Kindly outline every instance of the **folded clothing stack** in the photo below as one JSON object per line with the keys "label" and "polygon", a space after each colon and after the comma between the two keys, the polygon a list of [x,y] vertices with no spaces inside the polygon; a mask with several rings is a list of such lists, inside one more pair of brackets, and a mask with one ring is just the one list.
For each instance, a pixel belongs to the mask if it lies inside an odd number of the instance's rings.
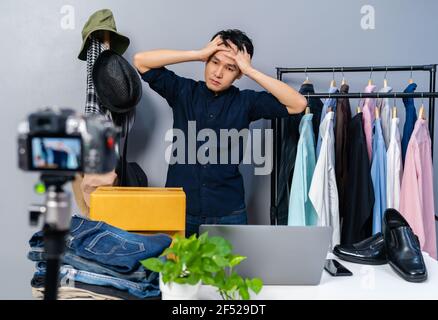
{"label": "folded clothing stack", "polygon": [[[158,277],[157,273],[144,269],[139,261],[152,257],[158,257],[172,242],[171,237],[165,234],[145,235],[133,234],[99,221],[92,221],[82,217],[74,216],[71,222],[71,228],[66,240],[66,251],[62,258],[62,263],[60,269],[60,289],[58,295],[59,299],[75,298],[106,299],[110,297],[117,299],[142,299],[157,298],[160,294]],[[43,294],[44,282],[46,271],[46,256],[44,250],[43,231],[34,234],[29,242],[31,249],[27,257],[36,263],[36,271],[31,282],[35,298],[39,298]]]}

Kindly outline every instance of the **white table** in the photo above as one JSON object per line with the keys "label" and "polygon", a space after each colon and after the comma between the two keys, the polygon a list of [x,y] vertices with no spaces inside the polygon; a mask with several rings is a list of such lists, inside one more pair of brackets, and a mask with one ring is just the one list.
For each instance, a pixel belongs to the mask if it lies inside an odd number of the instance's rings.
{"label": "white table", "polygon": [[[330,299],[355,300],[359,299],[364,300],[374,299],[377,300],[400,299],[438,299],[438,262],[430,257],[427,253],[423,253],[428,273],[428,279],[422,283],[415,283],[407,282],[395,273],[389,264],[375,266],[350,263],[342,260],[331,254],[327,258],[334,258],[338,260],[352,272],[354,276],[340,277],[334,277],[330,275],[324,270],[322,276],[320,284],[316,286],[272,286],[266,285],[258,295],[252,295],[252,300],[298,300],[302,299],[309,300],[325,300]],[[216,291],[214,287],[208,286],[202,286],[198,295],[200,299],[222,299]]]}

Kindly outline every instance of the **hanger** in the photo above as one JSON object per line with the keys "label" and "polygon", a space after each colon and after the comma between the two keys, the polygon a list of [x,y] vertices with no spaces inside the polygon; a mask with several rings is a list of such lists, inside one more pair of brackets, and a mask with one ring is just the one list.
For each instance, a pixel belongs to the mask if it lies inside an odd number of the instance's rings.
{"label": "hanger", "polygon": [[414,82],[413,77],[413,66],[411,66],[410,77],[409,81],[407,82],[410,84],[412,84]]}
{"label": "hanger", "polygon": [[[334,111],[333,110],[332,106],[328,106],[327,111],[327,113],[330,112]],[[328,98],[331,102],[330,98],[331,100],[331,95],[329,92],[329,98]]]}
{"label": "hanger", "polygon": [[305,81],[304,80],[303,84],[312,84],[312,83],[309,79],[307,72],[307,68],[306,66],[305,71],[306,78]]}
{"label": "hanger", "polygon": [[419,118],[425,120],[424,110],[424,106],[423,105],[420,107],[419,114]]}
{"label": "hanger", "polygon": [[372,85],[373,84],[372,77],[373,69],[371,66],[371,71],[368,82],[368,86]]}
{"label": "hanger", "polygon": [[310,114],[311,112],[309,105],[309,93],[307,93],[307,105],[305,110],[305,114]]}
{"label": "hanger", "polygon": [[[378,119],[380,118],[380,110],[378,106],[376,104],[375,111],[375,118]],[[379,93],[377,93],[377,99],[379,99]]]}
{"label": "hanger", "polygon": [[388,68],[386,67],[384,78],[383,85],[384,88],[388,87],[387,74]]}
{"label": "hanger", "polygon": [[361,110],[360,103],[362,99],[362,93],[360,93],[359,104],[357,107],[357,114],[361,113],[362,111]]}
{"label": "hanger", "polygon": [[396,98],[396,93],[394,93],[394,105],[392,109],[392,118],[397,118],[397,113]]}
{"label": "hanger", "polygon": [[423,94],[422,92],[421,102],[421,106],[419,110],[419,114],[418,118],[425,120],[425,114],[424,107],[423,98]]}
{"label": "hanger", "polygon": [[341,85],[346,85],[347,83],[346,78],[345,80],[343,68],[342,66],[342,72],[341,70],[342,74],[342,80]]}
{"label": "hanger", "polygon": [[335,68],[333,68],[333,72],[332,79],[330,83],[330,87],[336,87],[335,74]]}

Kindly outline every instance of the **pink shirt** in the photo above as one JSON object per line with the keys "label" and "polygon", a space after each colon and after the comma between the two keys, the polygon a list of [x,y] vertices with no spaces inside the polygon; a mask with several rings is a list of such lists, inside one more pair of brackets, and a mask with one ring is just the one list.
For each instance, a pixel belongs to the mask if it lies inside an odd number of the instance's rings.
{"label": "pink shirt", "polygon": [[419,238],[422,250],[428,253],[432,257],[437,259],[436,235],[434,213],[433,170],[431,152],[431,141],[426,120],[418,119],[416,123],[407,148],[404,171],[400,195],[400,211],[410,225],[414,232]]}
{"label": "pink shirt", "polygon": [[[372,156],[372,134],[373,124],[375,119],[375,115],[376,99],[374,98],[366,98],[361,101],[361,107],[363,114],[363,122],[365,135],[368,154],[370,162],[371,164]],[[376,91],[376,85],[369,85],[365,87],[364,93],[371,93]]]}

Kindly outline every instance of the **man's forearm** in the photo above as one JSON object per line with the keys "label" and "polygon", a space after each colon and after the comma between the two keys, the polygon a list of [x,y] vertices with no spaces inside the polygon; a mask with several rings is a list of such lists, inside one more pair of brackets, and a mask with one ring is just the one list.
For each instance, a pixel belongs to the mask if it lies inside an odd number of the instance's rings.
{"label": "man's forearm", "polygon": [[169,50],[165,49],[161,50],[155,50],[142,52],[135,54],[133,64],[142,74],[150,69],[157,68],[164,66],[183,62],[196,61],[200,60],[199,51],[191,50],[193,51]]}
{"label": "man's forearm", "polygon": [[289,114],[293,114],[300,113],[304,110],[307,104],[307,99],[298,92],[283,82],[266,75],[259,71],[253,68],[252,68],[244,73],[248,76],[248,77],[255,81],[279,100],[281,103],[285,105],[288,110]]}

